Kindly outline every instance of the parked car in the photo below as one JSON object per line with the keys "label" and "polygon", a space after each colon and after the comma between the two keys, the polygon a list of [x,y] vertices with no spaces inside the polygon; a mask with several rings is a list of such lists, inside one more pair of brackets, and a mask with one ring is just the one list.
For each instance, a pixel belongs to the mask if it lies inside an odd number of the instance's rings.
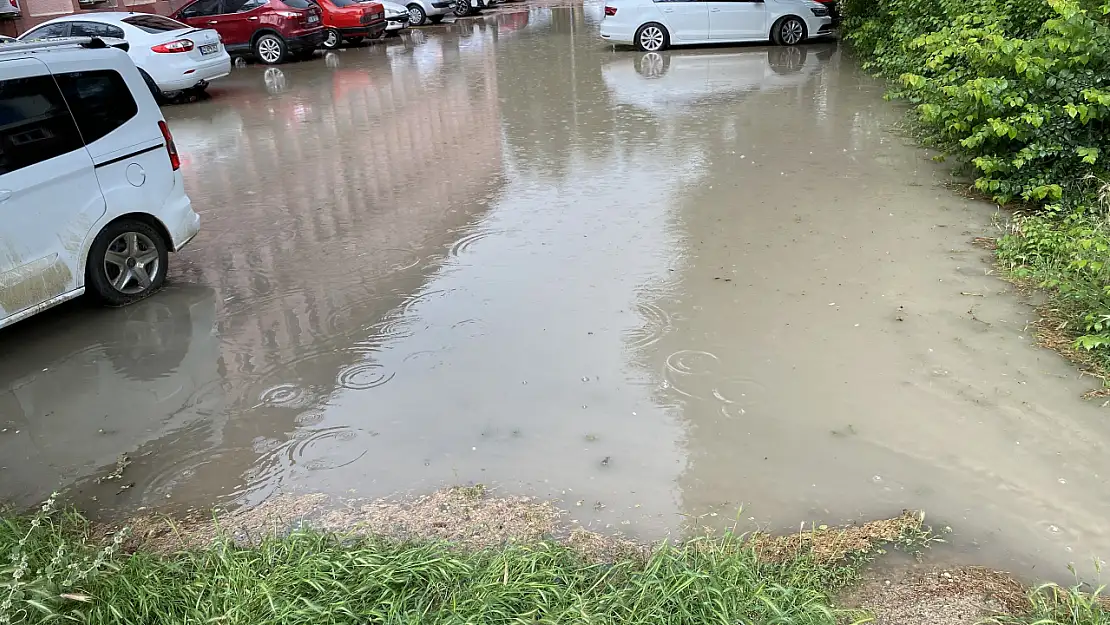
{"label": "parked car", "polygon": [[128,12],[91,12],[78,15],[69,15],[45,22],[20,36],[19,41],[30,41],[64,37],[96,37],[120,39],[129,42],[128,53],[158,101],[167,96],[190,90],[199,92],[205,90],[210,81],[229,75],[231,68],[231,59],[221,43],[219,34],[213,29],[197,29],[167,17],[152,14]]}
{"label": "parked car", "polygon": [[422,26],[429,23],[438,24],[443,20],[446,15],[452,12],[454,4],[453,0],[410,0],[407,4],[410,26]]}
{"label": "parked car", "polygon": [[810,39],[831,34],[833,26],[829,8],[813,0],[767,0],[742,2],[711,0],[707,2],[655,2],[651,0],[609,0],[606,4],[600,30],[602,39],[616,44],[631,44],[643,51],[661,51],[669,46],[770,40],[779,45],[796,45]]}
{"label": "parked car", "polygon": [[324,29],[319,8],[307,0],[196,0],[179,9],[173,14],[174,18],[198,28],[212,28],[218,32],[228,53],[232,55],[251,55],[264,64],[277,64],[293,58],[309,58],[324,41]]}
{"label": "parked car", "polygon": [[0,35],[0,44],[9,43],[17,41],[15,38],[3,35]]}
{"label": "parked car", "polygon": [[487,0],[454,0],[453,12],[458,17],[465,17],[477,14],[482,9],[487,8],[492,4]]}
{"label": "parked car", "polygon": [[382,0],[381,3],[385,10],[387,23],[385,31],[386,36],[394,36],[399,35],[401,31],[409,26],[409,13],[407,7],[387,0]]}
{"label": "parked car", "polygon": [[359,2],[355,0],[310,0],[320,8],[325,29],[324,39],[322,45],[326,49],[332,50],[339,48],[344,41],[357,44],[367,38],[375,39],[383,35],[386,27],[384,7],[378,2]]}
{"label": "parked car", "polygon": [[168,252],[181,250],[199,231],[199,220],[184,189],[179,157],[169,128],[134,62],[121,50],[111,48],[98,38],[7,44],[0,48],[0,202],[4,216],[0,237],[0,328],[88,292],[104,303],[119,306],[143,299],[160,288],[167,276]]}

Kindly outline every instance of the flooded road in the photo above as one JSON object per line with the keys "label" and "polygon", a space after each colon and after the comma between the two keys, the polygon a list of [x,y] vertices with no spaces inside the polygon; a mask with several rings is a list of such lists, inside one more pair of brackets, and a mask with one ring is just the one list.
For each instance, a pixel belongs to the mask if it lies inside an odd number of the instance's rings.
{"label": "flooded road", "polygon": [[[1053,353],[1031,346],[1030,311],[994,276],[972,237],[995,235],[993,209],[947,191],[948,173],[891,128],[902,114],[833,42],[797,48],[734,47],[645,54],[606,47],[595,37],[600,6],[510,12],[277,68],[243,67],[212,87],[210,100],[164,109],[181,152],[188,191],[203,219],[203,233],[173,261],[167,290],[122,311],[67,306],[0,333],[0,496],[29,504],[58,486],[71,486],[78,501],[116,515],[147,505],[172,509],[258,503],[281,492],[314,492],[371,497],[478,481],[511,492],[555,498],[584,526],[655,539],[692,521],[725,526],[742,506],[741,525],[788,529],[803,521],[836,523],[923,508],[932,524],[954,528],[952,559],[1007,568],[1029,576],[1065,577],[1064,565],[1110,554],[1110,502],[1099,496],[1110,467],[1106,410],[1079,397],[1093,385]],[[103,480],[121,453],[130,458],[122,480]]]}

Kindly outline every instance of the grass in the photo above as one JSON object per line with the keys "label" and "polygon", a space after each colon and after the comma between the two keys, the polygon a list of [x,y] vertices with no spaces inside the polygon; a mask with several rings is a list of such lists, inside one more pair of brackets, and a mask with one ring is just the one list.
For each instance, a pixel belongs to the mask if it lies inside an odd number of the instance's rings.
{"label": "grass", "polygon": [[105,538],[73,511],[56,512],[50,502],[34,515],[4,514],[0,531],[0,623],[218,623],[222,624],[437,623],[587,623],[633,625],[744,623],[836,625],[851,622],[861,615],[834,608],[830,596],[855,578],[861,564],[879,552],[875,541],[893,538],[909,543],[921,540],[920,518],[907,516],[868,530],[812,530],[803,538],[735,535],[705,536],[677,544],[663,544],[607,562],[567,541],[548,539],[468,550],[444,541],[412,541],[304,530],[243,545],[219,536],[204,546],[164,554],[139,547],[122,553],[129,543],[122,532]]}

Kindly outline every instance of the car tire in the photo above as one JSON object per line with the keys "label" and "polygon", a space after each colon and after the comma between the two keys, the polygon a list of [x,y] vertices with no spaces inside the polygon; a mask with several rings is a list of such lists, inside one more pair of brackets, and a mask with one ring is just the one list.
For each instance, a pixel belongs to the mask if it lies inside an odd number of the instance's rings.
{"label": "car tire", "polygon": [[444,15],[438,15],[434,16],[430,16],[428,19],[433,24],[438,24],[442,23],[445,17]]}
{"label": "car tire", "polygon": [[325,31],[325,35],[321,47],[327,50],[333,50],[338,49],[341,45],[343,40],[338,30],[331,28],[327,28]]}
{"label": "car tire", "polygon": [[282,63],[286,58],[288,51],[287,46],[283,38],[278,35],[271,33],[264,33],[256,39],[252,47],[252,50],[256,59],[263,64],[274,65]]}
{"label": "car tire", "polygon": [[415,3],[412,3],[406,6],[409,12],[409,26],[422,26],[426,24],[428,20],[426,13],[421,6]]}
{"label": "car tire", "polygon": [[456,0],[453,9],[456,17],[466,17],[474,13],[474,10],[470,1],[471,0]]}
{"label": "car tire", "polygon": [[144,81],[150,90],[152,95],[159,106],[166,104],[168,99],[151,77],[146,71],[140,68],[139,71]]}
{"label": "car tire", "polygon": [[649,22],[641,26],[636,32],[634,38],[635,45],[638,50],[645,52],[658,52],[666,49],[669,45],[669,35],[665,27],[661,24],[653,22]]}
{"label": "car tire", "polygon": [[771,36],[774,43],[781,46],[790,46],[797,45],[804,42],[807,37],[806,26],[804,21],[795,16],[785,16],[776,22],[772,29]]}
{"label": "car tire", "polygon": [[122,306],[144,299],[160,289],[165,282],[168,264],[168,243],[156,229],[144,222],[130,219],[123,219],[111,223],[102,230],[94,240],[89,253],[86,269],[86,285],[92,296],[107,306]]}

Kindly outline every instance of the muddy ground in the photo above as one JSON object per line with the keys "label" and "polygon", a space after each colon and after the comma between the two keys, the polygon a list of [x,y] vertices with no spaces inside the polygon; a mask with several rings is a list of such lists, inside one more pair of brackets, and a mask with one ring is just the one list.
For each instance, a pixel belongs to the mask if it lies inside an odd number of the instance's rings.
{"label": "muddy ground", "polygon": [[[801,521],[833,525],[925,509],[933,526],[953,528],[937,565],[983,564],[1031,578],[1068,579],[1067,562],[1083,567],[1110,550],[1110,500],[1098,497],[1110,466],[1106,407],[1080,398],[1099,384],[1032,340],[1033,308],[993,274],[989,253],[972,242],[1000,232],[995,208],[952,192],[950,171],[898,130],[902,112],[834,40],[793,48],[736,46],[642,54],[598,41],[600,3],[565,7],[505,6],[491,15],[277,67],[243,66],[211,87],[209,99],[164,109],[182,155],[186,187],[204,221],[201,236],[172,260],[169,288],[139,305],[114,311],[70,305],[0,333],[0,498],[30,505],[58,486],[101,517],[127,516],[142,508],[179,514],[309,493],[372,499],[398,493],[429,493],[446,484],[492,484],[497,490],[552,500],[583,528],[648,541],[698,525],[788,530]],[[127,470],[111,479],[122,454]]]}

